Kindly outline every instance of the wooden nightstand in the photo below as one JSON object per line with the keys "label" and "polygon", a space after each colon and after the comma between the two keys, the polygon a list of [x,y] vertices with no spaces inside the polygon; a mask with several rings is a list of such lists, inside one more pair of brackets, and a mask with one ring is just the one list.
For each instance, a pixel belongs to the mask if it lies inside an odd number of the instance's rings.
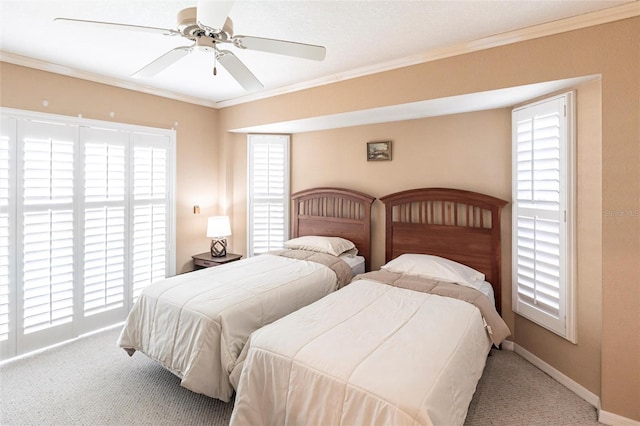
{"label": "wooden nightstand", "polygon": [[236,261],[242,258],[242,255],[231,253],[227,253],[227,255],[222,257],[213,257],[210,252],[200,253],[202,254],[193,255],[192,258],[196,269],[200,269],[205,268],[218,266],[227,263],[231,262]]}

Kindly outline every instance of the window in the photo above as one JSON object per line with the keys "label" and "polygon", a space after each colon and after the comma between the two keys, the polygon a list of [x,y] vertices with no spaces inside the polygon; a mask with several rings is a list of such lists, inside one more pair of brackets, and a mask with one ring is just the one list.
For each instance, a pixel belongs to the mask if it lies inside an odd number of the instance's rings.
{"label": "window", "polygon": [[124,320],[136,296],[145,285],[176,272],[173,257],[173,166],[175,132],[166,130],[2,109],[2,132],[0,140],[0,353],[3,359],[51,345]]}
{"label": "window", "polygon": [[513,285],[513,307],[515,312],[573,342],[576,338],[574,312],[573,207],[574,181],[573,148],[573,93],[562,95],[513,110],[512,118],[513,143],[512,148],[513,194]]}
{"label": "window", "polygon": [[251,256],[272,250],[282,248],[289,235],[289,144],[290,138],[286,135],[248,135],[248,187],[249,203],[248,226],[248,255]]}

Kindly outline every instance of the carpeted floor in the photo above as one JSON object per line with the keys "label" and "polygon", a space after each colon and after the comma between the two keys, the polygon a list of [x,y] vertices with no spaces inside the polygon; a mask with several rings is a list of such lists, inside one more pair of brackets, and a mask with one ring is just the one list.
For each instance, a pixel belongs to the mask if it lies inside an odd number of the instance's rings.
{"label": "carpeted floor", "polygon": [[[193,393],[179,386],[179,379],[143,355],[138,353],[131,358],[114,344],[120,329],[96,334],[30,357],[4,364],[0,368],[0,425],[210,425],[217,426],[228,425],[234,402],[225,403]],[[465,425],[599,425],[594,408],[513,352],[493,350],[470,407]]]}
{"label": "carpeted floor", "polygon": [[503,350],[492,350],[492,356],[489,357],[483,374],[470,405],[465,424],[470,426],[491,425],[554,426],[582,426],[603,425],[597,421],[597,410],[591,405],[514,352]]}

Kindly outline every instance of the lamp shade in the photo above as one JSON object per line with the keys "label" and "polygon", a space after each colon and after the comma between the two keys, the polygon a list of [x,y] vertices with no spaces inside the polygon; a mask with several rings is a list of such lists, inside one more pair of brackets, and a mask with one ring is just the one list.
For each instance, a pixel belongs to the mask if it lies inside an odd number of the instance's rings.
{"label": "lamp shade", "polygon": [[230,236],[231,234],[230,222],[228,216],[216,216],[208,218],[207,227],[207,237],[213,238]]}

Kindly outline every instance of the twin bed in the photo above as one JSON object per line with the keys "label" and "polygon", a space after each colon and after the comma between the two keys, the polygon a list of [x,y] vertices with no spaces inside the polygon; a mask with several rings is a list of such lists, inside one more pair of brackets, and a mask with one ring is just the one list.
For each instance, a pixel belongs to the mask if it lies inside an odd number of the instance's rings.
{"label": "twin bed", "polygon": [[[355,274],[363,272],[370,263],[370,216],[373,197],[358,192],[337,188],[316,188],[291,195],[294,208],[292,236],[301,243],[278,253],[257,256],[168,278],[146,287],[130,312],[117,343],[131,355],[138,350],[181,378],[181,385],[195,392],[229,402],[234,390],[228,378],[250,334],[257,329],[317,300],[347,284]],[[301,249],[316,241],[307,241],[306,237],[329,237],[352,242],[351,252],[339,256]],[[357,250],[357,257],[352,254],[352,246]],[[334,244],[333,249],[343,249]]]}
{"label": "twin bed", "polygon": [[[336,291],[334,287],[314,301],[303,300],[289,313],[283,309],[243,337],[235,349],[233,362],[226,365],[224,377],[229,384],[229,395],[237,389],[231,425],[280,424],[462,424],[492,344],[498,345],[510,332],[498,314],[501,299],[500,252],[500,212],[506,201],[467,191],[444,189],[417,189],[381,197],[386,209],[386,263],[381,270],[358,275],[351,283]],[[295,204],[294,234],[318,235],[325,227],[322,220],[334,225],[329,235],[350,239],[341,231],[334,211],[354,210],[351,206],[335,208],[342,202],[331,202],[329,208],[321,200]],[[246,309],[264,309],[264,303],[260,308],[244,306],[240,318],[255,316]],[[357,250],[369,254],[367,245],[370,236],[366,235]],[[271,305],[281,303],[271,298]]]}

